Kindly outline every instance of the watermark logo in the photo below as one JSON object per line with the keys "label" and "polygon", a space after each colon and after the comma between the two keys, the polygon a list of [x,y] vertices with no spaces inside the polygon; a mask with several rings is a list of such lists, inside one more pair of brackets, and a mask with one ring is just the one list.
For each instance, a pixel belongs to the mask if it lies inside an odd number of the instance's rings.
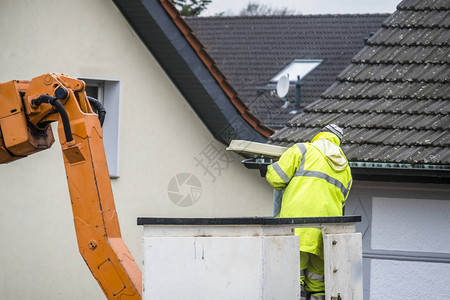
{"label": "watermark logo", "polygon": [[202,186],[200,180],[194,175],[190,173],[180,173],[171,179],[168,185],[168,195],[170,200],[176,205],[182,207],[188,207],[193,205],[200,199],[202,192]]}
{"label": "watermark logo", "polygon": [[203,175],[207,175],[211,178],[212,182],[216,181],[217,177],[221,176],[223,171],[228,170],[230,163],[234,161],[230,157],[223,149],[214,142],[210,142],[194,159],[196,162],[196,167],[199,167],[203,169]]}
{"label": "watermark logo", "polygon": [[258,139],[258,136],[255,131],[251,128],[249,124],[240,117],[235,117],[218,135],[228,144],[233,140],[239,139],[243,139],[253,141]]}
{"label": "watermark logo", "polygon": [[[223,144],[215,140],[213,140],[206,145],[197,155],[193,157],[195,164],[195,168],[199,168],[203,171],[202,180],[207,176],[214,184],[220,176],[230,169],[231,164],[235,162],[236,156],[226,151]],[[170,200],[176,205],[182,207],[188,207],[194,205],[200,198],[202,194],[202,186],[200,180],[194,175],[190,173],[180,173],[171,179],[168,185],[168,195]],[[258,140],[259,137],[254,130],[252,130],[249,124],[240,117],[235,117],[219,134],[221,140],[228,144],[233,140],[237,139],[254,140]]]}

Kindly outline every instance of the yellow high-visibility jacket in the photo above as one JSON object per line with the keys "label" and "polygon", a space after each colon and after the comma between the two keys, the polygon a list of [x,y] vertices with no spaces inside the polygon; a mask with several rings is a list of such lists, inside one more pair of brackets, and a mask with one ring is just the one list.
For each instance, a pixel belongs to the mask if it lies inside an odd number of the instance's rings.
{"label": "yellow high-visibility jacket", "polygon": [[[337,136],[328,132],[322,132],[315,136],[311,143],[299,143],[292,146],[280,157],[279,161],[269,166],[266,176],[267,181],[277,190],[285,189],[282,200],[281,209],[278,217],[309,217],[332,216],[342,216],[343,208],[351,187],[352,179],[350,168],[347,160],[340,147],[340,142]],[[321,230],[314,228],[300,228],[295,230],[295,234],[300,236],[300,250],[317,255],[323,259],[323,244]]]}

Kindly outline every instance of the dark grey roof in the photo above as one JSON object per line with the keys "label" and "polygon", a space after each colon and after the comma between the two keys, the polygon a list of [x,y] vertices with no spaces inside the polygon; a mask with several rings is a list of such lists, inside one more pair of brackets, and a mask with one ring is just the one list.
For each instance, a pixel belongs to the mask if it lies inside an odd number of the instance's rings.
{"label": "dark grey roof", "polygon": [[[351,62],[351,58],[364,46],[364,39],[377,30],[389,14],[367,14],[363,15],[308,15],[286,16],[230,17],[185,18],[195,33],[203,43],[206,49],[226,76],[230,83],[253,113],[265,124],[273,128],[282,128],[293,115],[288,113],[293,110],[293,105],[287,108],[282,108],[283,101],[269,92],[257,88],[266,86],[271,78],[281,71],[295,59],[323,59],[322,63],[302,80],[301,92],[302,96],[302,107],[316,100],[333,82],[338,74]],[[290,101],[294,100],[294,88],[291,88]]]}
{"label": "dark grey roof", "polygon": [[[256,141],[265,142],[272,131],[266,127],[253,116],[237,96],[221,72],[214,64],[199,41],[192,34],[191,30],[170,0],[113,0],[113,1],[134,30],[197,114],[213,135],[220,141],[227,144],[233,139],[245,139]],[[167,118],[173,117],[168,114]],[[165,99],[158,99],[159,102]]]}
{"label": "dark grey roof", "polygon": [[286,145],[309,140],[326,124],[334,123],[346,128],[343,149],[350,161],[358,162],[357,166],[383,167],[430,168],[437,170],[450,170],[450,89],[449,80],[450,1],[446,0],[406,0],[399,4],[396,12],[386,19],[382,26],[369,40],[366,45],[352,60],[352,64],[339,74],[336,82],[331,85],[320,99],[306,107],[304,112],[288,122],[287,126],[274,134],[271,138],[271,142]]}

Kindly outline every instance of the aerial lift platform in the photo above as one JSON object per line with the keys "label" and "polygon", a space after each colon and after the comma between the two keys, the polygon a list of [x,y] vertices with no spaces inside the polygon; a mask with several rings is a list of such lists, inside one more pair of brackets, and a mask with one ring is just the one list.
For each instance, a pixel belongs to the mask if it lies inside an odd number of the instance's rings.
{"label": "aerial lift platform", "polygon": [[144,226],[144,246],[143,250],[144,264],[143,273],[144,299],[179,299],[220,300],[273,299],[300,300],[300,272],[299,239],[294,233],[294,228],[303,227],[316,227],[323,231],[325,271],[325,300],[363,300],[362,275],[362,247],[361,234],[355,231],[355,223],[361,220],[361,216],[345,216],[341,217],[296,218],[160,218],[138,218],[138,224]]}

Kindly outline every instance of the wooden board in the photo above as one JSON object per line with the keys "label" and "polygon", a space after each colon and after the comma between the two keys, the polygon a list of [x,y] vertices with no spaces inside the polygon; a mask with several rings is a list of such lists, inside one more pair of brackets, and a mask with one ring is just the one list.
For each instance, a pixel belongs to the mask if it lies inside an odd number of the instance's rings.
{"label": "wooden board", "polygon": [[259,156],[279,158],[288,148],[280,146],[262,143],[248,141],[240,140],[232,140],[229,146],[226,150],[246,154],[250,154]]}

